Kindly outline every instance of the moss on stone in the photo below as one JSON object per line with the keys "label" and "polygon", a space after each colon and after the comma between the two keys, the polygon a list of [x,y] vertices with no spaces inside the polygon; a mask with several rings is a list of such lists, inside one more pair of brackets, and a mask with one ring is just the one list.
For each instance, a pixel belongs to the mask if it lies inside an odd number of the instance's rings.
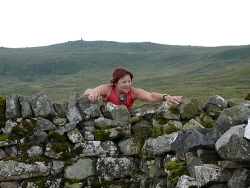
{"label": "moss on stone", "polygon": [[198,114],[203,112],[201,111],[203,110],[199,109],[200,104],[199,106],[199,101],[196,99],[192,98],[189,104],[187,104],[184,108],[185,117],[191,118],[189,117],[191,117],[195,114]]}
{"label": "moss on stone", "polygon": [[65,166],[68,166],[72,164],[72,163],[71,159],[81,154],[83,149],[84,148],[80,146],[76,148],[72,149],[71,149],[72,147],[64,135],[60,135],[58,132],[54,131],[50,131],[48,134],[48,136],[51,142],[51,149],[56,153],[61,153],[60,155],[60,159],[64,161],[65,161]]}
{"label": "moss on stone", "polygon": [[151,126],[150,129],[148,129],[147,133],[147,137],[150,137],[155,138],[162,135],[163,133],[162,128],[156,127]]}
{"label": "moss on stone", "polygon": [[169,111],[174,114],[180,114],[180,112],[179,108],[176,107],[178,106],[172,105],[169,107]]}
{"label": "moss on stone", "polygon": [[49,137],[50,141],[61,142],[65,142],[66,140],[65,136],[59,134],[58,132],[54,131],[50,131],[48,134],[48,139]]}
{"label": "moss on stone", "polygon": [[102,182],[96,181],[91,182],[91,188],[109,188],[111,185],[118,186],[121,188],[128,188],[130,184],[130,182],[123,179],[119,180],[103,180]]}
{"label": "moss on stone", "polygon": [[4,99],[1,95],[0,97],[0,129],[4,127],[6,123],[5,111],[6,109],[6,102],[5,97]]}
{"label": "moss on stone", "polygon": [[0,97],[0,114],[4,114],[6,109],[6,99],[1,96]]}
{"label": "moss on stone", "polygon": [[21,187],[24,188],[28,187],[28,183],[31,182],[35,184],[36,188],[47,188],[52,187],[48,184],[47,183],[48,181],[52,181],[56,178],[49,176],[45,177],[33,178],[32,179],[26,180],[23,181]]}
{"label": "moss on stone", "polygon": [[63,181],[64,183],[73,184],[81,182],[80,181],[80,180],[73,178],[74,179],[64,178]]}
{"label": "moss on stone", "polygon": [[13,127],[12,129],[12,133],[10,134],[10,138],[11,140],[15,140],[24,138],[25,143],[28,143],[29,141],[30,136],[33,135],[34,131],[34,125],[32,121],[21,120],[20,124]]}
{"label": "moss on stone", "polygon": [[178,132],[180,129],[172,125],[170,125],[165,131],[164,129],[164,134],[172,134],[174,132]]}
{"label": "moss on stone", "polygon": [[162,117],[161,116],[161,115],[156,118],[158,124],[163,125],[167,123],[168,121],[166,118]]}
{"label": "moss on stone", "polygon": [[246,100],[250,100],[250,93],[248,93],[244,99]]}
{"label": "moss on stone", "polygon": [[0,129],[5,127],[6,121],[6,119],[5,114],[0,114]]}
{"label": "moss on stone", "polygon": [[172,161],[165,163],[164,167],[165,167],[168,172],[169,170],[168,179],[171,184],[171,185],[175,187],[179,179],[182,175],[189,175],[189,173],[187,169],[186,162],[187,161],[177,160],[176,161]]}
{"label": "moss on stone", "polygon": [[210,153],[205,153],[205,155],[200,156],[200,160],[201,159],[203,163],[208,164],[218,164],[218,161],[222,160],[221,159],[219,155],[218,156],[217,152],[208,152]]}
{"label": "moss on stone", "polygon": [[70,151],[71,146],[69,142],[67,142],[66,137],[62,135],[55,131],[50,131],[48,134],[49,139],[52,141],[51,144],[51,149],[56,153],[61,153],[60,155],[60,159],[65,161],[73,157],[72,153]]}
{"label": "moss on stone", "polygon": [[68,152],[69,147],[69,143],[65,142],[51,142],[51,148],[54,152],[58,153],[63,152]]}
{"label": "moss on stone", "polygon": [[92,133],[94,135],[95,139],[96,140],[101,141],[105,141],[109,140],[109,134],[106,130],[108,129],[106,127],[102,127],[102,128],[94,130]]}
{"label": "moss on stone", "polygon": [[8,141],[9,137],[9,134],[1,134],[0,137],[0,141]]}

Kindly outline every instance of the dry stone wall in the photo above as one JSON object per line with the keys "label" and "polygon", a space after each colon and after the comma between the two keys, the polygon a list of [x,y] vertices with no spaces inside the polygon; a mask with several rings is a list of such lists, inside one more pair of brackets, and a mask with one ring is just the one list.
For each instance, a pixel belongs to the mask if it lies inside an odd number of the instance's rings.
{"label": "dry stone wall", "polygon": [[69,102],[52,103],[46,92],[39,92],[28,99],[16,94],[0,97],[0,187],[8,188],[19,187],[72,187],[111,187],[115,188],[128,187],[136,188],[175,187],[181,188],[196,187],[250,187],[250,101],[238,99],[224,99],[220,96],[214,94],[204,105],[195,98],[186,98],[177,106],[168,106],[165,102],[161,103],[147,104],[127,110],[126,106],[119,106],[109,103],[90,103],[88,99],[75,93],[70,96]]}

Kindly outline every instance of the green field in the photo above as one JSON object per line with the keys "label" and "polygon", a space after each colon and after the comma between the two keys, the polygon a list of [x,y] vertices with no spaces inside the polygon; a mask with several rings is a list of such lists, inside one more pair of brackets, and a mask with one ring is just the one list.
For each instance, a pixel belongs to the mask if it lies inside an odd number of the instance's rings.
{"label": "green field", "polygon": [[[142,88],[149,91],[153,91],[175,95],[182,95],[185,97],[196,97],[205,102],[212,95],[221,95],[224,99],[233,98],[244,98],[250,91],[249,83],[250,77],[250,46],[201,47],[191,46],[181,46],[165,45],[150,43],[121,43],[105,41],[79,41],[70,41],[65,43],[48,46],[31,48],[0,48],[0,95],[4,96],[14,94],[25,96],[29,98],[34,94],[41,91],[47,92],[53,102],[64,101],[68,101],[71,95],[75,92],[82,94],[85,89],[94,87],[100,84],[109,82],[111,75],[113,69],[118,66],[124,67],[132,71],[134,75],[133,86]],[[135,104],[142,104],[138,102]]]}

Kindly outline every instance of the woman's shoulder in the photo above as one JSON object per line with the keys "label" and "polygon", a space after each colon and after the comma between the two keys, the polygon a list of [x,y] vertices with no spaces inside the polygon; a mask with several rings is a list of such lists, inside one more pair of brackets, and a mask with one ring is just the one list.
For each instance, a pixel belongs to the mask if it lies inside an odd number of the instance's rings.
{"label": "woman's shoulder", "polygon": [[136,99],[138,95],[140,95],[141,90],[142,89],[138,88],[131,87],[131,92],[134,98]]}
{"label": "woman's shoulder", "polygon": [[140,88],[136,88],[132,87],[131,90],[132,88],[132,94],[135,100],[136,99],[140,99],[145,98],[143,97],[149,93],[144,90]]}
{"label": "woman's shoulder", "polygon": [[112,90],[113,86],[112,84],[103,84],[98,87],[99,92],[103,95],[109,95],[110,91]]}

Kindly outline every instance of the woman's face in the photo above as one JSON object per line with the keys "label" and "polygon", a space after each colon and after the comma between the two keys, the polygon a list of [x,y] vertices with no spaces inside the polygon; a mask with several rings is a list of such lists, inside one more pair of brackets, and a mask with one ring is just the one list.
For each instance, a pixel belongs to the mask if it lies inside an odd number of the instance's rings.
{"label": "woman's face", "polygon": [[116,85],[117,90],[124,93],[128,93],[129,90],[131,86],[131,79],[129,75],[127,75],[119,79]]}

